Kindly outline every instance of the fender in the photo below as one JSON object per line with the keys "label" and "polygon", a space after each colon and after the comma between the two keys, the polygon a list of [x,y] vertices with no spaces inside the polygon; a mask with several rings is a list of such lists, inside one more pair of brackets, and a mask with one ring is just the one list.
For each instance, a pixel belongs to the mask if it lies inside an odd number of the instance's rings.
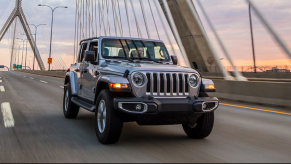
{"label": "fender", "polygon": [[201,86],[200,91],[205,92],[216,92],[216,89],[213,81],[209,79],[204,79],[203,77]]}
{"label": "fender", "polygon": [[74,72],[67,72],[66,75],[65,85],[69,82],[70,82],[71,88],[71,93],[73,96],[77,96],[78,94],[78,90],[77,85],[78,87],[77,82],[78,82],[77,79],[77,74]]}
{"label": "fender", "polygon": [[[95,102],[99,94],[104,88],[109,89],[113,92],[131,92],[131,86],[127,78],[121,76],[115,75],[104,75],[100,76],[96,83]],[[113,88],[110,88],[109,85],[111,83],[119,83],[128,84],[129,88],[127,89],[121,89],[117,90]],[[105,84],[106,84],[106,86],[102,85]]]}

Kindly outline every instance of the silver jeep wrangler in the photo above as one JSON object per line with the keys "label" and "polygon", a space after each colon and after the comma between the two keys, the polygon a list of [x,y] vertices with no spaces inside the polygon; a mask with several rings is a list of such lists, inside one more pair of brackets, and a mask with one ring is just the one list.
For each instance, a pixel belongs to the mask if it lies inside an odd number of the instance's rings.
{"label": "silver jeep wrangler", "polygon": [[182,124],[185,133],[190,137],[196,139],[201,139],[206,137],[211,133],[214,122],[214,110],[216,110],[219,104],[219,100],[214,97],[209,97],[206,92],[215,92],[215,86],[211,80],[203,79],[199,73],[193,69],[177,65],[177,57],[170,56],[163,42],[159,40],[153,40],[137,38],[111,37],[88,38],[81,41],[79,54],[77,59],[77,63],[72,64],[65,78],[65,83],[63,103],[63,112],[66,118],[72,119],[77,117],[80,107],[95,113],[95,128],[97,137],[100,142],[104,144],[111,144],[115,143],[119,140],[122,130],[124,122],[136,122],[140,125],[165,125]]}

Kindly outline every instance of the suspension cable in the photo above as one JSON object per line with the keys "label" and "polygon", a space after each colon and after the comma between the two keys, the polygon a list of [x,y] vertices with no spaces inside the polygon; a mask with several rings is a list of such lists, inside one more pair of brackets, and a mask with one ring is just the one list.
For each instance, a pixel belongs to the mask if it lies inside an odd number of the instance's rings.
{"label": "suspension cable", "polygon": [[148,0],[148,4],[149,2],[150,9],[153,19],[155,25],[156,31],[158,35],[159,40],[161,40],[159,32],[157,27],[156,20],[155,20],[152,8],[150,1],[151,0]]}
{"label": "suspension cable", "polygon": [[126,13],[127,17],[128,26],[129,30],[129,36],[132,37],[132,33],[131,28],[129,15],[128,11],[128,7],[127,0],[124,0]]}

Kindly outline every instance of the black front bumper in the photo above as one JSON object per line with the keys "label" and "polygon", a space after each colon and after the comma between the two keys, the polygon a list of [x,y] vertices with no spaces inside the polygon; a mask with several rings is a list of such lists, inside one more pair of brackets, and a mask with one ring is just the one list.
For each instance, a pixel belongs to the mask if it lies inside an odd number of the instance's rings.
{"label": "black front bumper", "polygon": [[[216,110],[219,104],[219,100],[214,97],[207,97],[203,98],[199,97],[177,98],[147,98],[114,98],[114,108],[128,116],[131,116],[136,121],[140,124],[147,125],[175,124],[179,124],[189,122],[194,122],[204,113],[208,113]],[[202,105],[205,103],[214,104],[216,105],[211,106],[211,110],[203,110]],[[147,106],[147,110],[135,111],[135,106],[142,103],[143,109]]]}

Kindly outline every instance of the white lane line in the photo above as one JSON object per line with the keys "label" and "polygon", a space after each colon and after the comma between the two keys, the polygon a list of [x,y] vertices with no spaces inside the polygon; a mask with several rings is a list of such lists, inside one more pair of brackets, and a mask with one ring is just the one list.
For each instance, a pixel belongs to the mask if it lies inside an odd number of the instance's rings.
{"label": "white lane line", "polygon": [[10,103],[6,102],[5,102],[1,104],[1,109],[3,116],[4,124],[5,128],[11,128],[15,126],[15,122],[13,117],[11,108]]}
{"label": "white lane line", "polygon": [[2,80],[0,80],[0,83],[2,83]]}
{"label": "white lane line", "polygon": [[30,77],[30,79],[34,80],[33,79],[35,78]]}
{"label": "white lane line", "polygon": [[64,86],[60,86],[60,87],[64,89]]}
{"label": "white lane line", "polygon": [[4,86],[0,86],[0,90],[1,92],[5,92],[5,90]]}
{"label": "white lane line", "polygon": [[48,82],[40,80],[40,82],[45,83],[47,84]]}
{"label": "white lane line", "polygon": [[26,78],[26,76],[23,77]]}

